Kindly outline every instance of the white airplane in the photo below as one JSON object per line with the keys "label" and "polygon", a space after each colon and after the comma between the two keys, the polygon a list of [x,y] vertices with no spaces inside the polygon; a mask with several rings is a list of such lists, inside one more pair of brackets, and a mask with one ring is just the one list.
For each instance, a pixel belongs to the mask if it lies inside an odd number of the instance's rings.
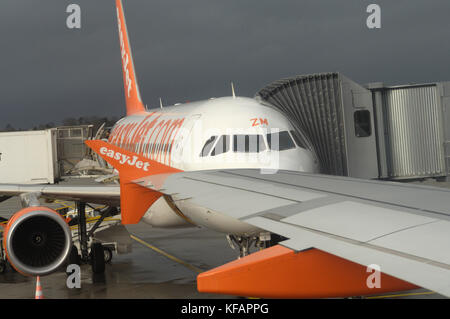
{"label": "white airplane", "polygon": [[[145,157],[184,171],[232,168],[245,168],[280,169],[311,172],[318,172],[319,168],[318,163],[305,138],[297,132],[285,116],[262,102],[252,98],[236,97],[233,90],[233,97],[212,98],[208,100],[159,108],[147,111],[142,102],[134,66],[122,4],[117,1],[117,12],[119,38],[123,67],[127,116],[119,121],[113,128],[109,139],[110,143]],[[160,197],[143,216],[143,221],[151,225],[160,227],[193,226],[179,216],[178,209],[164,197]],[[239,228],[243,232],[252,232],[255,228],[241,222],[237,229],[235,220],[222,220],[218,223],[200,214],[196,214],[191,220],[195,223],[226,233],[236,232]]]}
{"label": "white airplane", "polygon": [[[362,295],[424,287],[450,297],[450,190],[319,175],[317,161],[305,138],[296,132],[284,115],[254,99],[232,96],[147,111],[142,102],[136,78],[121,0],[116,0],[127,112],[127,116],[114,126],[108,141],[93,140],[85,143],[119,172],[120,186],[80,186],[0,184],[0,196],[21,196],[25,207],[14,215],[4,228],[4,246],[10,263],[20,272],[31,275],[44,275],[55,271],[68,257],[72,248],[70,233],[65,220],[55,212],[39,204],[38,197],[76,201],[82,216],[84,203],[102,203],[120,207],[123,224],[133,224],[141,221],[157,227],[178,227],[200,225],[228,234],[241,251],[240,259],[198,276],[198,291],[266,297],[333,297]],[[268,232],[287,238],[278,245],[247,255],[251,241]],[[381,285],[368,283],[367,265],[374,271],[380,271]]]}

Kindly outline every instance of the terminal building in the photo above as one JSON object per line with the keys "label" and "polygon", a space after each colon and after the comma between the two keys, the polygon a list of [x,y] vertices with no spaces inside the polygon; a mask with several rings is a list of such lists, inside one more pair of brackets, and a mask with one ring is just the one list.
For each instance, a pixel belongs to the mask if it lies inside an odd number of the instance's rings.
{"label": "terminal building", "polygon": [[360,178],[395,180],[408,180],[432,178],[441,181],[450,181],[450,82],[441,82],[412,85],[386,86],[382,83],[372,83],[361,85],[339,73],[319,73],[288,78],[276,81],[266,86],[256,94],[256,98],[269,102],[272,106],[288,115],[294,125],[309,141],[321,164],[322,173]]}

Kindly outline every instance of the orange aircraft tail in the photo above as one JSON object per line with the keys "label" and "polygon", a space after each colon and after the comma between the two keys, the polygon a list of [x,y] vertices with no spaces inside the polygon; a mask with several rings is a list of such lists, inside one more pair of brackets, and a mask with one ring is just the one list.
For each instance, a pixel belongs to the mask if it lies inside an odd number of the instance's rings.
{"label": "orange aircraft tail", "polygon": [[127,115],[145,111],[145,108],[142,102],[137,81],[129,39],[123,8],[122,1],[120,0],[116,0],[118,27],[121,55],[123,70],[123,75],[125,91],[125,95]]}
{"label": "orange aircraft tail", "polygon": [[122,224],[137,224],[148,209],[158,198],[162,196],[162,193],[134,183],[133,181],[140,178],[153,175],[158,176],[166,176],[182,171],[143,157],[137,154],[100,140],[88,140],[85,143],[107,162],[119,171],[120,185],[120,198],[121,206]]}

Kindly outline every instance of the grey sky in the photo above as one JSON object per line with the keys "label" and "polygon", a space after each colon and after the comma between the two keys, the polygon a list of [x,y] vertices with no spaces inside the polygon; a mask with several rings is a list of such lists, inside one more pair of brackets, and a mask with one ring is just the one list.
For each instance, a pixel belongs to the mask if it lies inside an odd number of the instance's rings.
{"label": "grey sky", "polygon": [[[252,96],[266,84],[281,78],[301,74],[338,71],[359,83],[382,81],[388,84],[418,83],[450,80],[450,1],[446,0],[340,0],[250,0],[151,0],[123,0],[139,84],[144,102],[151,107],[158,106],[159,96],[167,104],[231,95],[230,81],[234,81],[237,95]],[[0,5],[0,111],[0,129],[8,123],[24,128],[52,121],[57,122],[67,117],[114,115],[120,117],[124,114],[123,88],[114,0],[1,0]],[[366,6],[371,3],[380,4],[382,11],[382,29],[370,31],[366,26]],[[66,6],[71,3],[80,4],[82,12],[82,30],[71,30],[66,27]]]}

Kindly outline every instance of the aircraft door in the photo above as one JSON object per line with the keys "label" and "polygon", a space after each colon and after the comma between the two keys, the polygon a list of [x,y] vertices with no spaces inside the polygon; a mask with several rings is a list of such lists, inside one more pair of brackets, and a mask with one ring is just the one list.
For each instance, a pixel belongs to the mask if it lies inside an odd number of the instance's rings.
{"label": "aircraft door", "polygon": [[194,114],[187,118],[180,129],[175,138],[172,154],[172,157],[170,165],[181,169],[185,168],[182,167],[184,162],[183,157],[191,155],[187,151],[189,138],[192,132],[195,123],[201,118],[201,114]]}

